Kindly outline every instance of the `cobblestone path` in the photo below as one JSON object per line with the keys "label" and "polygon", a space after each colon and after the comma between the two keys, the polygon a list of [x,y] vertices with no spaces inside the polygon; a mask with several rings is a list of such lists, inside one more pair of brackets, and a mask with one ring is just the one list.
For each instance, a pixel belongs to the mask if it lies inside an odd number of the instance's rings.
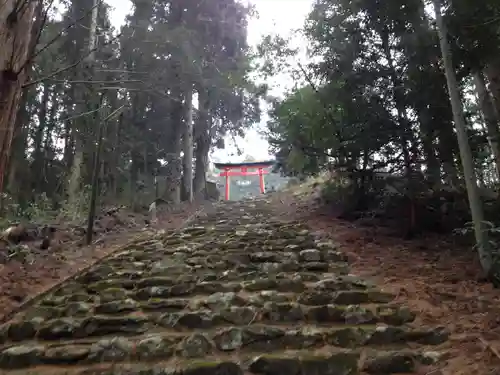
{"label": "cobblestone path", "polygon": [[441,354],[435,347],[447,340],[447,333],[440,328],[413,329],[408,326],[416,316],[404,307],[391,303],[394,297],[349,274],[345,257],[335,249],[335,245],[318,241],[300,224],[274,221],[264,199],[235,203],[221,203],[180,232],[163,234],[146,241],[132,243],[121,251],[40,298],[3,325],[0,331],[0,374],[47,374],[156,375],[171,374],[194,375],[330,375],[414,373],[419,367],[439,361]]}

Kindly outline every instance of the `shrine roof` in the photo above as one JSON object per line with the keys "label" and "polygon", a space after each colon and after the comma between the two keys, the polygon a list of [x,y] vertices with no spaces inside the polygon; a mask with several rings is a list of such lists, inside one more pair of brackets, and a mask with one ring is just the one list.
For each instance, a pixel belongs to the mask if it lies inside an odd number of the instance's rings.
{"label": "shrine roof", "polygon": [[268,167],[274,164],[276,162],[273,160],[267,160],[269,161],[252,162],[230,163],[214,163],[215,168],[220,169],[230,168],[249,167]]}

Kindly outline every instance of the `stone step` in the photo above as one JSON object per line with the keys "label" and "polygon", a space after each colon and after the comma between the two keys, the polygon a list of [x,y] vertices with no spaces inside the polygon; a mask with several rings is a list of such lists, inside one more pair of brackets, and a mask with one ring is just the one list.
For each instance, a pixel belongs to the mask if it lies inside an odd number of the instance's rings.
{"label": "stone step", "polygon": [[193,266],[190,265],[183,259],[173,263],[171,259],[168,262],[164,261],[156,261],[149,264],[142,262],[122,262],[114,264],[105,264],[101,267],[93,270],[93,273],[88,275],[89,282],[94,282],[99,281],[96,276],[98,273],[107,274],[105,278],[116,278],[120,273],[120,268],[130,267],[131,264],[136,266],[136,271],[142,272],[145,277],[177,277],[193,275],[204,277],[204,274],[211,275],[215,273],[222,277],[229,272],[238,272],[242,274],[248,273],[273,275],[286,272],[291,273],[299,272],[304,273],[330,273],[336,275],[347,275],[349,270],[347,263],[312,262],[300,263],[290,261],[284,262],[269,262],[257,264],[254,263],[250,264],[237,263],[235,259],[218,261],[208,264]]}
{"label": "stone step", "polygon": [[413,328],[408,325],[417,317],[406,307],[393,303],[394,296],[379,290],[373,284],[349,274],[347,259],[332,243],[319,241],[298,222],[274,222],[263,201],[239,203],[222,203],[181,231],[160,234],[134,241],[112,257],[104,260],[85,273],[42,296],[0,327],[0,374],[122,374],[154,375],[163,374],[241,374],[290,375],[383,374],[411,372],[421,364],[428,364],[440,358],[438,347],[449,337],[442,328]]}
{"label": "stone step", "polygon": [[[258,298],[253,302],[234,293],[226,293],[230,295],[213,295],[205,299],[192,300],[186,299],[154,299],[142,303],[132,300],[120,300],[98,305],[94,308],[88,302],[72,302],[61,308],[50,306],[35,306],[15,320],[2,325],[0,329],[0,341],[31,339],[37,337],[41,339],[48,339],[59,334],[61,338],[81,335],[80,330],[92,325],[92,331],[106,330],[117,333],[130,332],[132,325],[138,331],[158,326],[166,328],[185,329],[211,328],[231,324],[247,325],[251,322],[275,324],[297,324],[301,322],[342,325],[383,323],[398,326],[412,322],[416,316],[411,311],[398,305],[327,305],[309,306],[291,302],[273,302],[278,299],[272,294]],[[91,334],[88,327],[86,333]]]}
{"label": "stone step", "polygon": [[[40,375],[45,373],[55,375],[163,375],[243,375],[247,374],[264,375],[287,375],[374,374],[403,374],[413,373],[419,368],[431,365],[440,360],[447,353],[429,350],[378,350],[372,349],[348,351],[330,347],[324,347],[318,350],[289,350],[263,355],[261,351],[232,354],[208,355],[202,358],[192,357],[188,358],[177,357],[165,358],[171,356],[169,352],[162,352],[163,360],[151,362],[158,357],[149,357],[137,347],[134,355],[127,355],[116,348],[120,345],[127,345],[116,340],[102,345],[114,346],[115,350],[108,353],[109,357],[101,357],[96,353],[91,354],[98,364],[82,359],[90,357],[86,349],[69,347],[44,351],[39,348],[17,348],[10,351],[18,356],[11,358],[9,375]],[[82,361],[81,366],[68,367],[76,361]],[[146,345],[156,348],[157,342],[151,341]],[[5,355],[0,358],[0,364],[5,367]],[[26,368],[26,363],[31,363],[32,368]],[[126,360],[116,363],[116,358]],[[141,360],[139,365],[137,359]]]}
{"label": "stone step", "polygon": [[[81,337],[82,335],[119,334],[134,332],[140,332],[157,327],[177,329],[189,329],[212,328],[232,324],[246,325],[255,322],[273,324],[298,324],[302,322],[321,324],[351,325],[356,324],[387,324],[397,326],[412,322],[416,316],[406,308],[395,305],[375,306],[361,306],[357,305],[343,306],[333,305],[311,306],[304,306],[292,303],[264,303],[262,307],[237,306],[225,306],[217,305],[218,299],[208,304],[205,309],[154,313],[132,312],[128,314],[102,315],[94,314],[92,310],[84,311],[85,306],[80,305],[80,317],[69,316],[58,318],[43,317],[42,313],[48,310],[40,310],[40,315],[33,311],[33,316],[27,316],[23,319],[14,320],[1,326],[0,331],[0,342],[27,340],[37,338],[41,340],[45,340]],[[185,300],[163,300],[152,302],[151,307],[155,306],[163,310],[172,309],[182,309]],[[200,303],[195,300],[194,305]]]}
{"label": "stone step", "polygon": [[[48,332],[40,331],[37,342],[13,343],[0,349],[0,368],[27,367],[37,364],[54,365],[78,365],[111,361],[159,359],[163,360],[175,355],[181,358],[202,358],[206,356],[231,352],[260,351],[264,353],[285,350],[319,349],[326,346],[336,349],[384,346],[385,350],[390,347],[404,349],[410,344],[431,346],[441,344],[447,340],[448,334],[444,329],[414,329],[381,325],[375,326],[363,325],[344,327],[319,327],[310,325],[298,328],[254,324],[246,326],[233,326],[212,330],[207,327],[199,327],[203,332],[186,333],[175,331],[158,332],[154,334],[135,336],[115,336],[119,332],[97,331],[93,332],[87,331],[74,336],[52,334],[44,337]],[[59,340],[79,337],[83,339],[68,342],[44,343],[42,339]],[[107,334],[114,336],[93,340],[88,339],[89,336],[103,336]],[[132,333],[141,334],[138,330],[129,330],[128,334]],[[31,359],[25,357],[30,353]]]}
{"label": "stone step", "polygon": [[72,292],[97,292],[109,288],[117,288],[134,289],[146,286],[171,286],[183,283],[223,281],[224,282],[238,282],[268,279],[279,281],[284,279],[304,282],[306,286],[318,290],[338,291],[345,290],[366,290],[374,285],[370,283],[351,275],[337,275],[328,273],[308,272],[270,272],[269,270],[261,271],[239,272],[233,269],[226,270],[222,273],[204,269],[200,272],[196,270],[192,274],[175,276],[152,276],[149,271],[141,270],[115,270],[111,271],[105,267],[101,267],[80,278],[73,284],[60,289],[57,293],[62,293],[69,288],[73,288]]}
{"label": "stone step", "polygon": [[[201,274],[205,272],[210,273],[221,273],[228,270],[238,271],[242,273],[249,272],[258,272],[270,274],[276,274],[282,272],[311,272],[322,273],[329,272],[339,275],[344,275],[348,273],[348,262],[326,260],[314,261],[297,261],[288,256],[286,260],[272,261],[249,261],[250,256],[244,252],[238,253],[234,252],[226,256],[212,255],[198,255],[190,257],[177,253],[170,257],[160,254],[150,261],[134,259],[122,259],[118,258],[103,263],[101,267],[95,269],[87,276],[90,282],[96,282],[98,273],[107,273],[106,277],[116,278],[117,273],[126,266],[134,265],[137,273],[142,273],[149,277],[156,276],[162,276],[177,277],[191,273]],[[258,254],[256,256],[264,255],[264,253]],[[333,257],[338,256],[334,252]],[[310,250],[302,250],[305,252]]]}
{"label": "stone step", "polygon": [[[237,261],[242,264],[255,264],[273,262],[293,262],[297,263],[320,262],[326,262],[330,263],[339,262],[345,262],[349,259],[343,254],[335,249],[317,248],[323,244],[309,243],[303,246],[295,245],[278,246],[275,244],[259,243],[255,240],[246,240],[244,241],[225,242],[223,245],[215,243],[200,243],[192,244],[188,247],[183,245],[166,249],[160,242],[152,251],[130,250],[122,253],[118,256],[107,260],[105,264],[114,265],[120,265],[124,262],[141,262],[145,261],[150,262],[161,260],[167,255],[172,256],[180,261],[187,261],[193,266],[204,265],[217,262],[223,260],[228,260]],[[205,263],[199,263],[200,258],[207,258]],[[219,253],[214,250],[219,250]]]}
{"label": "stone step", "polygon": [[[326,325],[310,324],[302,324],[292,327],[288,325],[263,323],[256,321],[246,325],[234,325],[227,321],[225,325],[217,326],[208,326],[188,323],[178,326],[174,320],[171,328],[158,326],[146,332],[158,335],[176,337],[186,337],[195,333],[204,332],[210,336],[217,336],[223,332],[235,332],[249,330],[265,331],[267,328],[272,334],[272,338],[278,334],[289,335],[297,337],[327,339],[347,337],[350,339],[355,336],[360,339],[352,342],[363,345],[418,342],[426,345],[434,345],[439,344],[449,336],[444,328],[413,328],[409,326],[392,326],[385,324],[368,324],[346,325],[330,324]],[[34,342],[46,345],[66,339],[66,343],[95,342],[96,338],[107,336],[103,334],[96,335],[88,334],[62,335],[52,334],[41,337],[35,336],[31,341],[23,340],[25,342]],[[0,347],[0,351],[8,347],[17,345],[18,339],[4,341]],[[121,334],[131,333],[124,329]],[[346,346],[339,341],[337,346]],[[139,333],[138,337],[142,337]]]}
{"label": "stone step", "polygon": [[96,293],[89,293],[79,288],[69,288],[63,291],[59,290],[39,301],[40,305],[59,311],[65,310],[62,306],[74,302],[83,302],[88,303],[90,307],[100,306],[99,308],[123,300],[128,306],[132,300],[138,305],[145,306],[152,300],[173,299],[178,300],[183,299],[209,300],[215,298],[230,298],[239,301],[243,300],[253,305],[259,305],[265,302],[274,302],[278,303],[293,302],[308,306],[320,306],[330,304],[341,305],[386,304],[393,302],[394,295],[374,289],[360,290],[329,290],[296,280],[282,278],[284,279],[265,279],[249,281],[242,283],[207,282],[189,283],[180,283],[170,286],[152,286],[135,289],[130,289],[115,287],[106,288]]}
{"label": "stone step", "polygon": [[349,277],[321,277],[325,274],[319,274],[303,272],[289,273],[281,272],[269,277],[269,273],[253,272],[242,273],[229,271],[219,275],[210,273],[204,276],[186,275],[178,277],[144,276],[139,279],[140,276],[127,279],[121,278],[104,280],[85,285],[78,283],[71,284],[54,292],[54,295],[59,295],[79,293],[87,293],[96,294],[111,289],[142,290],[146,288],[157,287],[165,287],[170,288],[180,284],[194,285],[193,293],[206,294],[206,289],[202,286],[195,288],[201,283],[211,283],[218,286],[222,289],[251,292],[270,290],[274,290],[282,292],[299,292],[309,291],[361,294],[373,295],[378,294],[384,300],[391,300],[392,296],[387,293],[381,293],[374,288],[370,288],[357,279],[349,279]]}

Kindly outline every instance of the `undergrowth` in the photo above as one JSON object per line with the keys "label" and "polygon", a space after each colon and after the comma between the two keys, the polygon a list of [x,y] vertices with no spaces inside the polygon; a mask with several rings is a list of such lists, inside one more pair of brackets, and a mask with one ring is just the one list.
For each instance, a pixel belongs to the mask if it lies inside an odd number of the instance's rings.
{"label": "undergrowth", "polygon": [[0,218],[0,229],[5,229],[14,224],[28,222],[39,224],[46,224],[58,222],[75,223],[73,224],[81,223],[86,219],[87,215],[90,198],[90,187],[86,186],[79,196],[75,204],[71,207],[66,200],[56,208],[53,201],[44,193],[38,196],[33,200],[22,205],[15,201],[11,195],[4,193],[2,196],[2,212]]}

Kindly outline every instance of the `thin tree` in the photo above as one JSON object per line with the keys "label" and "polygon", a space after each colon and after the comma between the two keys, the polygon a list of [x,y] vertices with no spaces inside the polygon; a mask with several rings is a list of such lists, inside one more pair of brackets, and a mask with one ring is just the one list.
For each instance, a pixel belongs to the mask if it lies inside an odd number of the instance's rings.
{"label": "thin tree", "polygon": [[[68,183],[68,192],[69,206],[73,208],[77,206],[76,202],[80,188],[81,169],[83,165],[84,159],[83,141],[82,136],[83,129],[80,128],[75,137],[75,149],[70,177]],[[85,70],[89,70],[92,69],[96,59],[95,52],[97,41],[97,25],[99,8],[98,5],[101,0],[93,0],[93,4],[91,16],[87,49],[89,53],[84,57]],[[80,113],[85,113],[88,109],[87,97],[81,92],[77,92],[80,95],[77,107]],[[82,116],[76,121],[87,121]]]}
{"label": "thin tree", "polygon": [[[88,213],[86,240],[86,244],[89,245],[92,241],[96,210],[96,205],[98,197],[99,183],[99,176],[100,172],[103,137],[106,123],[120,113],[124,106],[123,105],[115,110],[100,122],[99,120],[99,125],[96,146],[94,157],[92,181],[91,192],[91,196]],[[101,95],[101,101],[100,106],[102,105],[103,95]],[[96,112],[95,119],[98,119],[98,112]]]}
{"label": "thin tree", "polygon": [[451,49],[449,45],[446,25],[443,20],[441,12],[441,0],[433,0],[437,27],[447,84],[458,141],[460,154],[472,218],[479,257],[482,268],[490,280],[496,285],[500,282],[500,279],[496,274],[499,269],[498,262],[493,256],[485,225],[483,208],[477,184],[477,180],[474,168],[472,153],[468,140],[465,118],[461,102],[460,93],[451,55]]}
{"label": "thin tree", "polygon": [[191,88],[186,93],[184,126],[183,143],[183,190],[185,194],[185,199],[189,202],[193,202],[193,106],[192,108],[193,92]]}
{"label": "thin tree", "polygon": [[494,104],[491,96],[486,86],[486,83],[482,71],[478,70],[473,75],[475,88],[478,96],[480,108],[483,113],[488,139],[493,156],[497,174],[497,178],[500,178],[500,133],[496,116]]}

